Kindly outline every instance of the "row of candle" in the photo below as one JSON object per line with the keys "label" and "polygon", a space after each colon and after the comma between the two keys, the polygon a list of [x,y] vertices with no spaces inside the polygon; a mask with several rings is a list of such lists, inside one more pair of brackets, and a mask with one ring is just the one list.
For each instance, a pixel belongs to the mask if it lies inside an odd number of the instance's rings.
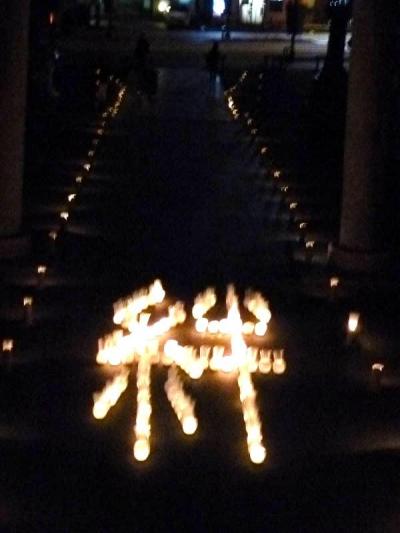
{"label": "row of candle", "polygon": [[[79,189],[85,178],[89,174],[100,138],[104,133],[107,118],[111,117],[115,117],[118,112],[127,88],[120,85],[119,79],[115,81],[119,85],[120,89],[115,100],[101,115],[100,127],[96,131],[97,136],[92,139],[91,146],[87,153],[87,160],[82,166],[83,172],[74,177],[74,181],[75,191],[67,195],[66,200],[66,206],[58,213],[59,223],[59,227],[48,232],[48,238],[53,242],[59,239],[61,230],[65,227],[70,217],[71,206],[75,201],[78,195]],[[30,325],[33,320],[33,308],[34,300],[33,296],[29,295],[22,298],[26,325]],[[48,265],[44,264],[35,265],[38,286],[40,287],[48,271]],[[14,345],[14,339],[4,339],[2,343],[2,352],[12,352]],[[100,75],[100,70],[96,70],[96,74]]]}
{"label": "row of candle", "polygon": [[111,407],[115,405],[120,397],[127,387],[128,384],[129,370],[123,368],[112,380],[108,382],[102,391],[93,395],[94,404],[93,409],[93,416],[97,419],[103,419],[107,414]]}
{"label": "row of candle", "polygon": [[116,325],[124,325],[132,320],[136,319],[137,315],[149,307],[162,303],[165,297],[165,292],[159,279],[156,279],[148,288],[144,288],[134,292],[133,294],[126,298],[121,299],[114,303],[114,315],[113,320]]}
{"label": "row of candle", "polygon": [[173,364],[168,371],[168,377],[164,387],[167,397],[170,402],[172,407],[176,414],[178,419],[181,424],[183,432],[188,435],[192,435],[197,430],[198,422],[194,412],[194,402],[189,395],[184,392],[183,383],[177,371],[177,367]]}
{"label": "row of candle", "polygon": [[207,288],[205,291],[199,294],[195,297],[194,304],[192,308],[192,315],[194,319],[200,319],[215,305],[217,300],[215,290],[214,288]]}
{"label": "row of candle", "polygon": [[231,341],[231,355],[232,363],[238,367],[238,376],[237,380],[239,388],[240,398],[247,437],[247,445],[250,458],[253,463],[260,464],[265,460],[266,454],[266,450],[262,443],[261,423],[258,410],[255,399],[256,396],[254,388],[247,358],[248,350],[242,334],[240,326],[242,322],[239,310],[239,302],[233,286],[229,286],[226,299],[228,312],[228,319],[232,326]]}
{"label": "row of candle", "polygon": [[[234,119],[238,120],[241,116],[239,107],[236,103],[233,95],[237,92],[241,84],[247,79],[247,72],[244,72],[237,84],[226,92],[228,108],[230,109]],[[308,222],[301,220],[297,222],[297,226],[300,231],[300,238],[304,244],[305,250],[307,251],[311,251],[315,248],[316,242],[313,238],[305,238],[303,234],[304,230],[308,227]],[[254,136],[258,135],[259,130],[256,126],[256,122],[255,118],[251,116],[250,112],[248,111],[242,113],[244,120],[244,124],[248,129],[251,135]],[[271,152],[268,146],[262,145],[260,149],[260,155],[271,157]],[[290,212],[299,209],[299,202],[296,200],[287,203]],[[262,82],[263,74],[262,72],[259,76],[260,81],[258,85],[258,92],[257,101],[261,101]],[[280,179],[282,175],[281,169],[274,169],[272,172],[273,179]],[[289,191],[289,186],[284,184],[280,188],[281,194],[286,195]]]}
{"label": "row of candle", "polygon": [[136,421],[134,430],[135,434],[135,440],[133,448],[133,453],[136,460],[141,461],[145,461],[148,457],[150,453],[150,442],[151,428],[150,419],[152,410],[151,405],[151,394],[150,390],[151,372],[151,362],[149,354],[144,354],[139,360],[137,370],[137,404]]}
{"label": "row of candle", "polygon": [[[151,325],[147,325],[150,317],[150,313],[141,313],[135,327],[130,323],[131,329],[129,334],[125,335],[123,330],[117,330],[110,334],[105,336],[98,341],[98,351],[96,357],[97,364],[107,364],[114,365],[129,364],[140,358],[145,351],[150,347],[152,351],[152,362],[159,362],[158,349],[158,338],[166,334],[170,329],[183,322],[184,315],[181,311],[181,301],[174,305],[169,307],[169,316],[160,319]],[[178,305],[178,313],[176,310]]]}

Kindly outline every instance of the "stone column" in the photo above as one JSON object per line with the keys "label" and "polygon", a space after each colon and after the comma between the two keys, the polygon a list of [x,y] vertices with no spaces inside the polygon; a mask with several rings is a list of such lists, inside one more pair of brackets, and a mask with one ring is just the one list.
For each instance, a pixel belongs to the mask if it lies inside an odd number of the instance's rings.
{"label": "stone column", "polygon": [[338,266],[349,270],[368,271],[380,269],[387,255],[389,235],[387,229],[387,222],[390,194],[388,187],[391,178],[390,171],[391,121],[395,110],[394,99],[394,77],[398,0],[355,0],[353,15],[353,42],[349,78],[344,164],[341,223],[339,245],[332,250],[332,260]]}
{"label": "stone column", "polygon": [[29,10],[30,0],[20,0],[14,1],[0,0],[0,114],[1,120],[0,139],[0,257],[13,256],[26,251],[26,239],[21,238],[22,198],[24,151],[25,117],[29,39]]}

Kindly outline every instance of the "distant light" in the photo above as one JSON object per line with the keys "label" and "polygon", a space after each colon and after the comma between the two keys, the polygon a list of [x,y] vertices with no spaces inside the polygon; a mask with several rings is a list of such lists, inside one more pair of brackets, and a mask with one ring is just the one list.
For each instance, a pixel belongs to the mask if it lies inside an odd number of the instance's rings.
{"label": "distant light", "polygon": [[29,296],[25,296],[23,299],[23,305],[28,307],[32,306],[33,302],[33,297]]}
{"label": "distant light", "polygon": [[214,0],[213,3],[213,13],[217,16],[221,16],[224,12],[226,8],[225,5],[225,1],[223,0]]}
{"label": "distant light", "polygon": [[384,368],[384,365],[380,363],[373,363],[371,369],[377,371],[382,372]]}
{"label": "distant light", "polygon": [[333,288],[337,287],[339,284],[339,278],[337,277],[331,277],[330,280],[330,287]]}
{"label": "distant light", "polygon": [[194,434],[198,426],[198,423],[196,418],[192,415],[188,415],[183,418],[182,423],[182,427],[183,431],[185,434],[190,435]]}
{"label": "distant light", "polygon": [[349,313],[348,324],[348,330],[350,333],[354,333],[358,330],[359,326],[359,322],[360,314],[357,312],[351,312]]}
{"label": "distant light", "polygon": [[2,342],[2,351],[5,352],[10,352],[12,351],[14,346],[14,342],[13,339],[4,339]]}
{"label": "distant light", "polygon": [[55,20],[54,12],[50,12],[49,15],[49,24],[52,25],[54,24]]}
{"label": "distant light", "polygon": [[161,0],[158,5],[158,11],[161,13],[165,13],[169,12],[170,8],[170,6],[169,2],[165,0]]}
{"label": "distant light", "polygon": [[149,442],[147,439],[140,439],[135,442],[134,447],[134,456],[136,460],[141,461],[145,461],[148,457],[150,453],[150,449]]}
{"label": "distant light", "polygon": [[254,443],[250,445],[249,450],[250,458],[252,462],[256,464],[260,464],[263,463],[266,457],[266,452],[265,447],[258,443]]}
{"label": "distant light", "polygon": [[43,265],[38,265],[37,269],[37,273],[43,275],[45,275],[47,271],[47,266]]}

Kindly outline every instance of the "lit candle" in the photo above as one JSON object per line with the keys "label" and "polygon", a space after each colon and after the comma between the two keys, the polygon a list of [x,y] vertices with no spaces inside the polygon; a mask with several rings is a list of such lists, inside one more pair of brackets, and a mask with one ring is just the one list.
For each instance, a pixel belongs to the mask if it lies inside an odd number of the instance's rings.
{"label": "lit candle", "polygon": [[14,343],[13,339],[3,339],[2,344],[2,351],[5,352],[12,352],[14,347]]}
{"label": "lit candle", "polygon": [[330,285],[330,286],[332,289],[336,288],[339,284],[339,278],[337,277],[331,277],[329,281]]}
{"label": "lit candle", "polygon": [[278,350],[273,350],[273,360],[272,369],[274,373],[279,375],[284,373],[286,369],[286,363],[284,359],[284,351],[285,350],[282,349]]}
{"label": "lit candle", "polygon": [[349,313],[348,322],[348,332],[353,333],[357,332],[357,331],[359,327],[359,323],[360,313],[356,312],[351,312]]}

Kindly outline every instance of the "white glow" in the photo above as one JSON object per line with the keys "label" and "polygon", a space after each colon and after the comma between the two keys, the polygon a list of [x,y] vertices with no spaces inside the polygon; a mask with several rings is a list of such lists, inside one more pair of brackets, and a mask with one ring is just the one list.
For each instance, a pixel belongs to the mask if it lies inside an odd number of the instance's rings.
{"label": "white glow", "polygon": [[170,5],[168,1],[166,0],[161,0],[158,5],[158,11],[161,13],[167,13],[170,9]]}
{"label": "white glow", "polygon": [[196,331],[200,333],[204,333],[207,331],[208,327],[208,321],[207,319],[202,317],[203,318],[199,318],[196,320],[195,327]]}
{"label": "white glow", "polygon": [[223,0],[213,0],[213,11],[214,15],[219,16],[221,16],[225,10],[225,1]]}
{"label": "white glow", "polygon": [[354,333],[358,330],[359,326],[359,322],[360,314],[357,312],[351,312],[349,313],[348,324],[348,330],[350,333]]}
{"label": "white glow", "polygon": [[2,342],[2,351],[5,352],[12,352],[12,351],[14,347],[14,343],[13,339],[4,339]]}

